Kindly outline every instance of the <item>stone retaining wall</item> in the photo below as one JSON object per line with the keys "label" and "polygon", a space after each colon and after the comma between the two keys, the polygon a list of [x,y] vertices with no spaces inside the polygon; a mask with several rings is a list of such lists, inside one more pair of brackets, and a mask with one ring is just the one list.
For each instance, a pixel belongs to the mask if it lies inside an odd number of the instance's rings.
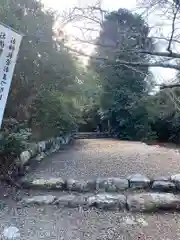
{"label": "stone retaining wall", "polygon": [[151,179],[146,176],[139,174],[134,174],[125,178],[100,178],[88,180],[84,180],[64,179],[60,178],[40,179],[27,179],[25,178],[21,179],[21,183],[24,188],[31,188],[56,189],[62,191],[90,192],[107,192],[116,193],[124,191],[135,190],[140,190],[161,192],[167,192],[180,193],[180,173],[169,177],[158,177]]}
{"label": "stone retaining wall", "polygon": [[32,143],[28,149],[22,152],[18,158],[15,161],[16,164],[21,171],[22,173],[26,168],[28,166],[30,166],[32,161],[35,162],[39,162],[47,156],[58,151],[64,146],[68,145],[73,139],[73,135],[70,135],[69,133],[69,135],[53,138],[50,139],[45,141],[41,141],[37,143]]}

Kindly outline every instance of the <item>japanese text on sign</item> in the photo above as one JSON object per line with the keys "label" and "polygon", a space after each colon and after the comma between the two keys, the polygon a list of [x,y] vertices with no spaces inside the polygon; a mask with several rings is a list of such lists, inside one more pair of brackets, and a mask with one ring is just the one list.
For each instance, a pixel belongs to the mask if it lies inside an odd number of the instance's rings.
{"label": "japanese text on sign", "polygon": [[11,29],[2,25],[0,25],[0,126],[1,126],[5,108],[9,91],[15,66],[20,45],[21,44],[22,36]]}

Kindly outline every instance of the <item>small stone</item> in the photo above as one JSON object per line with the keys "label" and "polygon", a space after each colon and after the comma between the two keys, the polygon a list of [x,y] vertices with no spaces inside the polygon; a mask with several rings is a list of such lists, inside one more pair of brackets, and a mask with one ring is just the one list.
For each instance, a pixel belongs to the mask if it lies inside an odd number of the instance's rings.
{"label": "small stone", "polygon": [[67,190],[71,191],[84,192],[90,192],[96,190],[96,184],[95,180],[80,180],[68,179],[66,182],[66,186]]}
{"label": "small stone", "polygon": [[124,225],[136,225],[137,224],[134,217],[126,217],[122,218],[122,220]]}
{"label": "small stone", "polygon": [[130,211],[141,212],[146,212],[160,210],[175,210],[180,209],[180,198],[179,198],[173,194],[169,193],[141,193],[143,194],[138,194],[132,195],[127,197],[127,205]]}
{"label": "small stone", "polygon": [[148,224],[143,218],[138,218],[136,221],[140,224],[145,227],[149,225]]}
{"label": "small stone", "polygon": [[176,191],[176,186],[173,182],[169,181],[154,181],[152,185],[152,189],[154,190],[163,191],[169,192],[167,191]]}
{"label": "small stone", "polygon": [[71,194],[69,195],[65,195],[58,198],[54,203],[55,204],[59,205],[57,206],[69,207],[73,208],[87,206],[87,197],[78,195]]}
{"label": "small stone", "polygon": [[31,153],[29,151],[25,151],[21,153],[20,156],[20,162],[21,166],[25,166],[23,165],[27,164],[31,157]]}
{"label": "small stone", "polygon": [[46,156],[47,155],[43,152],[39,153],[35,158],[35,160],[40,162],[41,160],[42,162],[42,158],[43,160]]}
{"label": "small stone", "polygon": [[37,188],[54,189],[64,190],[62,189],[64,189],[65,181],[61,178],[50,178],[48,179],[34,179],[33,181],[29,181],[29,185],[32,187]]}
{"label": "small stone", "polygon": [[48,195],[44,196],[35,196],[31,198],[26,198],[22,199],[22,203],[27,204],[39,204],[37,205],[46,204],[52,204],[56,199],[56,197],[51,195]]}
{"label": "small stone", "polygon": [[176,175],[172,175],[171,178],[172,181],[180,181],[180,174],[174,174]]}
{"label": "small stone", "polygon": [[144,175],[140,174],[134,174],[128,177],[128,179],[130,184],[130,188],[137,189],[142,189],[149,188],[150,186],[150,182],[151,182],[149,178]]}
{"label": "small stone", "polygon": [[127,179],[115,178],[105,178],[103,179],[97,179],[96,184],[96,190],[101,191],[101,190],[107,192],[116,192],[125,190],[129,187],[129,183]]}
{"label": "small stone", "polygon": [[13,226],[10,227],[6,228],[5,228],[2,234],[3,239],[8,240],[20,240],[20,234],[19,229]]}
{"label": "small stone", "polygon": [[31,152],[31,157],[35,157],[38,152],[38,145],[36,144],[31,144],[31,145],[29,149],[30,154]]}
{"label": "small stone", "polygon": [[176,174],[176,175],[171,176],[171,181],[173,181],[176,185],[177,189],[180,190],[180,174]]}
{"label": "small stone", "polygon": [[94,207],[96,207],[102,209],[124,209],[126,206],[126,197],[123,195],[118,194],[114,195],[109,194],[105,193],[103,194],[98,194],[94,196],[89,197],[88,200],[88,205]]}
{"label": "small stone", "polygon": [[39,153],[40,153],[46,150],[46,142],[44,141],[42,141],[38,143],[37,146]]}

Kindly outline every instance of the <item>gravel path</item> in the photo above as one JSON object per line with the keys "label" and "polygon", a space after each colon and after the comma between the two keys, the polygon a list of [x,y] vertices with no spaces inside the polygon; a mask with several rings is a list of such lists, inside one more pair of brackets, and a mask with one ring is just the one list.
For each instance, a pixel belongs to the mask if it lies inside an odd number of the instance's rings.
{"label": "gravel path", "polygon": [[[0,234],[5,227],[12,226],[19,228],[22,240],[92,240],[175,240],[180,239],[180,215],[176,213],[136,214],[124,212],[110,212],[90,209],[86,211],[79,209],[60,209],[54,206],[44,206],[24,207],[20,206],[12,199],[15,194],[25,194],[25,192],[17,192],[10,188],[5,187],[0,190],[0,199],[6,202],[6,207],[0,211]],[[144,173],[150,176],[164,175],[168,175],[179,172],[180,166],[179,164],[180,156],[176,150],[161,148],[154,146],[148,146],[141,143],[116,141],[114,140],[79,140],[70,148],[43,160],[30,175],[41,177],[58,176],[80,178],[90,178],[100,176],[126,176],[129,174],[137,172]],[[8,197],[4,197],[5,190],[8,194]],[[33,194],[33,190],[28,193]]]}
{"label": "gravel path", "polygon": [[109,212],[93,210],[84,211],[76,209],[61,209],[51,206],[42,206],[18,208],[18,207],[8,205],[3,211],[0,211],[0,231],[1,233],[5,227],[14,226],[19,229],[21,236],[20,240],[99,240],[175,240],[180,239],[180,227],[179,229],[180,219],[178,213],[158,214],[135,214],[123,212]]}
{"label": "gravel path", "polygon": [[178,150],[155,146],[149,146],[145,144],[137,142],[129,142],[103,139],[97,140],[77,140],[74,146],[67,151],[63,151],[60,153],[46,159],[37,167],[33,173],[34,176],[41,177],[60,176],[66,178],[66,177],[83,178],[92,178],[100,176],[103,177],[124,177],[132,173],[143,173],[151,177],[162,175],[171,175],[180,171],[180,156]]}

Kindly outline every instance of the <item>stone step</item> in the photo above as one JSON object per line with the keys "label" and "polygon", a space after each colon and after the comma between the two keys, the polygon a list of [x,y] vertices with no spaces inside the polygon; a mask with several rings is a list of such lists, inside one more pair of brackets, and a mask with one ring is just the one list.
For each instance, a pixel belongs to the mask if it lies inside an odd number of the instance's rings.
{"label": "stone step", "polygon": [[40,178],[33,178],[35,179],[25,178],[21,179],[20,183],[23,188],[40,189],[48,189],[62,191],[86,192],[122,192],[136,190],[138,189],[141,190],[160,192],[171,192],[176,193],[180,192],[180,174],[174,175],[170,177],[159,177],[151,179],[141,174],[134,174],[126,178],[110,177],[112,178],[101,178],[86,180],[65,179],[59,178],[50,178],[46,179]]}
{"label": "stone step", "polygon": [[77,139],[93,139],[104,138],[113,137],[107,132],[79,132],[75,134],[74,133],[74,138]]}
{"label": "stone step", "polygon": [[96,194],[92,195],[88,194],[66,194],[61,196],[49,195],[39,195],[30,197],[26,197],[19,201],[19,204],[24,206],[37,205],[53,205],[62,208],[66,207],[71,208],[85,208],[83,209],[92,208],[96,208],[106,210],[124,211],[124,210],[128,211],[137,212],[155,212],[160,210],[164,210],[169,211],[167,210],[180,211],[180,196],[169,193],[146,193],[130,194],[126,195],[122,194],[116,194],[102,193],[100,194]]}

